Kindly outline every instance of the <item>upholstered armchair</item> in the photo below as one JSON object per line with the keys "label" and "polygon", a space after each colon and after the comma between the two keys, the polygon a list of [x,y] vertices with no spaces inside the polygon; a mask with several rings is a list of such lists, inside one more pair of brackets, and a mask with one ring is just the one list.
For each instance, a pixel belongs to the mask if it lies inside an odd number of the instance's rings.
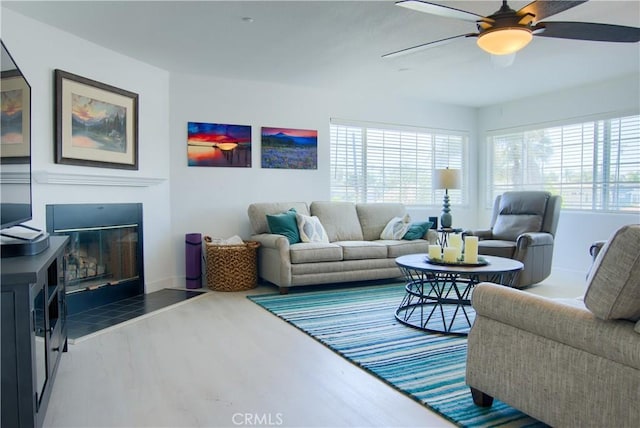
{"label": "upholstered armchair", "polygon": [[601,248],[589,275],[584,299],[551,299],[491,283],[481,283],[473,290],[472,303],[477,315],[468,337],[466,380],[477,406],[491,406],[495,398],[553,427],[638,427],[640,418],[640,224],[621,227]]}
{"label": "upholstered armchair", "polygon": [[479,254],[496,256],[520,260],[524,265],[524,269],[520,273],[515,288],[522,288],[539,282],[550,276],[555,235],[560,214],[561,197],[544,191],[513,191],[504,193],[495,199],[490,228],[485,230],[467,230],[463,234],[479,237]]}

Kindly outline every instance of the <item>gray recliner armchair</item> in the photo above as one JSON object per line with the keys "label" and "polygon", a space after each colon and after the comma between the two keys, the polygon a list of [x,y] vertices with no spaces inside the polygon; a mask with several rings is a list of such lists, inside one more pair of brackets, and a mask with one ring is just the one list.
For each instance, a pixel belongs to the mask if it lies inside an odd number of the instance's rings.
{"label": "gray recliner armchair", "polygon": [[479,236],[479,254],[509,258],[521,261],[524,265],[524,269],[520,273],[515,288],[522,288],[542,281],[550,275],[551,269],[555,235],[558,223],[561,203],[561,197],[544,191],[510,191],[497,197],[494,204],[490,228],[486,230],[466,230],[463,235]]}
{"label": "gray recliner armchair", "polygon": [[595,260],[588,278],[584,299],[551,299],[490,283],[480,283],[473,291],[472,302],[476,317],[468,337],[468,347],[465,379],[471,390],[474,403],[489,407],[495,398],[553,427],[600,428],[604,427],[629,428],[640,425],[640,224],[624,226],[617,230],[604,245]]}

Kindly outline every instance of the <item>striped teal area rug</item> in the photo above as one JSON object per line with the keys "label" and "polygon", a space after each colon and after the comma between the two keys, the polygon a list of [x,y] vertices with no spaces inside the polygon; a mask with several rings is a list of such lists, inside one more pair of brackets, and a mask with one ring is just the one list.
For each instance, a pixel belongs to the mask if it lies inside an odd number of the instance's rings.
{"label": "striped teal area rug", "polygon": [[380,378],[395,388],[434,410],[459,426],[477,427],[507,426],[511,427],[546,426],[496,399],[491,408],[482,408],[474,405],[468,388],[465,383],[466,337],[460,337],[426,333],[403,325],[395,319],[394,314],[405,293],[403,284],[392,284],[294,293],[287,295],[248,296],[251,300],[300,329],[342,356]]}

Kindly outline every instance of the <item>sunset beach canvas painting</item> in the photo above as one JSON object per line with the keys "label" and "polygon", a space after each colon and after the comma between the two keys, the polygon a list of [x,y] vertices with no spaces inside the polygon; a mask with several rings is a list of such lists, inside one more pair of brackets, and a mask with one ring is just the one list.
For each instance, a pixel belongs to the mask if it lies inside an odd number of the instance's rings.
{"label": "sunset beach canvas painting", "polygon": [[251,167],[251,126],[195,122],[188,122],[188,134],[187,143],[188,165],[193,166],[226,167]]}
{"label": "sunset beach canvas painting", "polygon": [[261,135],[262,155],[262,168],[295,169],[317,169],[317,130],[308,130],[281,128],[262,127]]}

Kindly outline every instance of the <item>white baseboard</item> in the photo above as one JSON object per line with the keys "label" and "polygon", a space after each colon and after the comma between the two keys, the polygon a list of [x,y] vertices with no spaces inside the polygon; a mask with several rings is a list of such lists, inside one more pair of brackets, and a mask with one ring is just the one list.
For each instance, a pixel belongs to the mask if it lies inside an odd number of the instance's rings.
{"label": "white baseboard", "polygon": [[147,294],[165,289],[166,288],[175,288],[175,284],[173,278],[164,278],[164,279],[153,281],[145,281],[145,294]]}

